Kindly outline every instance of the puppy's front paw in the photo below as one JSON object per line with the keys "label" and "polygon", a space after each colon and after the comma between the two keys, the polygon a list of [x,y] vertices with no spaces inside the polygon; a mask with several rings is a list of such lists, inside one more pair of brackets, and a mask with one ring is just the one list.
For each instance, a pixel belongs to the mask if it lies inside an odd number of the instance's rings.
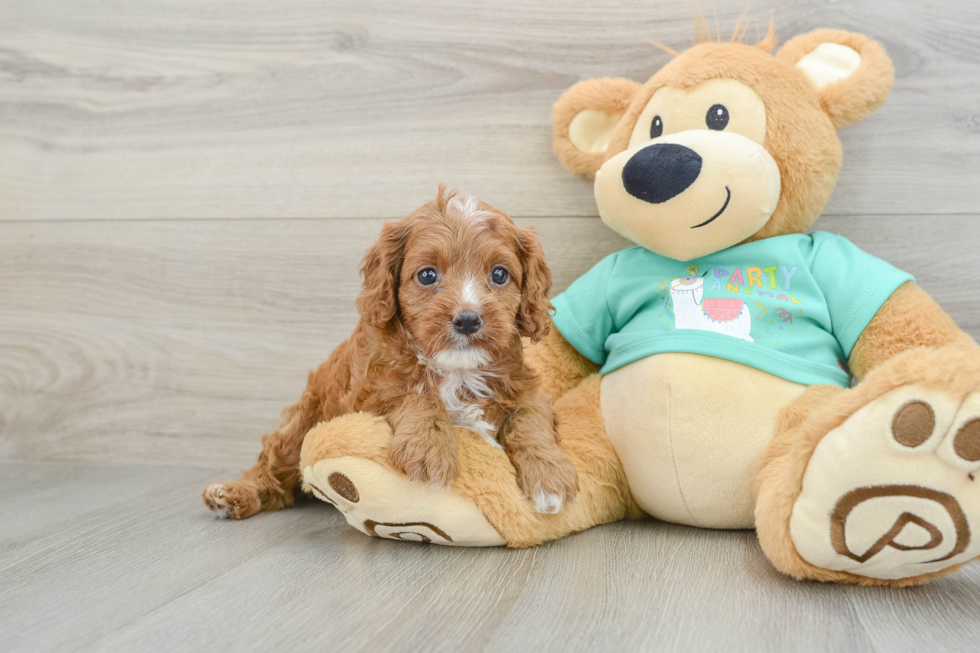
{"label": "puppy's front paw", "polygon": [[544,514],[556,514],[568,503],[574,500],[578,490],[577,470],[563,454],[559,456],[546,458],[531,456],[524,456],[520,463],[515,465],[518,469],[518,482],[525,495],[532,501],[536,512]]}
{"label": "puppy's front paw", "polygon": [[455,440],[442,434],[415,437],[392,437],[389,453],[389,460],[394,467],[406,474],[410,480],[425,482],[436,488],[449,487],[454,483],[458,472],[458,455]]}
{"label": "puppy's front paw", "polygon": [[544,514],[556,514],[561,510],[564,501],[561,495],[546,491],[542,489],[539,489],[533,493],[531,498],[536,512]]}

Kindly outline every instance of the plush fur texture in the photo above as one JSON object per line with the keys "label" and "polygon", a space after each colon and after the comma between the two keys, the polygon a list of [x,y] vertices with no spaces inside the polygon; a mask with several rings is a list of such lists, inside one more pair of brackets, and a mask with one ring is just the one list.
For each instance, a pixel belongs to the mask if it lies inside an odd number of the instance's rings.
{"label": "plush fur texture", "polygon": [[548,335],[535,346],[529,340],[525,341],[525,360],[530,367],[536,371],[541,383],[542,390],[552,397],[561,397],[576,386],[585,378],[597,372],[599,368],[571,346],[557,329],[551,329]]}
{"label": "plush fur texture", "polygon": [[920,584],[949,573],[963,565],[955,565],[940,572],[894,580],[885,580],[820,568],[806,562],[797,552],[790,536],[789,521],[794,504],[802,489],[803,477],[812,454],[825,435],[842,424],[858,410],[890,391],[909,384],[936,389],[962,400],[972,393],[980,392],[980,347],[971,341],[932,348],[910,347],[873,370],[856,386],[849,390],[826,386],[813,386],[802,396],[783,410],[773,442],[761,459],[756,480],[756,526],[759,540],[766,554],[779,570],[797,578],[865,585],[906,586]]}
{"label": "plush fur texture", "polygon": [[900,287],[874,317],[856,344],[849,359],[849,364],[852,374],[859,380],[863,380],[872,369],[901,353],[915,348],[934,347],[944,347],[956,344],[968,345],[974,343],[925,291],[911,281]]}
{"label": "plush fur texture", "polygon": [[603,78],[580,82],[569,89],[554,106],[552,115],[554,151],[559,160],[566,169],[575,174],[581,174],[591,179],[607,157],[605,152],[581,152],[569,139],[569,128],[573,120],[581,111],[588,110],[599,111],[609,115],[624,114],[628,109],[640,86],[637,82],[622,78]]}
{"label": "plush fur texture", "polygon": [[821,105],[837,129],[861,120],[879,108],[886,100],[894,81],[894,68],[880,44],[865,35],[831,29],[820,29],[794,38],[785,44],[776,56],[779,60],[793,65],[822,43],[834,43],[846,46],[856,51],[861,56],[861,65],[854,75],[833,83],[818,92]]}
{"label": "plush fur texture", "polygon": [[[299,479],[297,464],[304,435],[318,422],[365,410],[386,417],[394,430],[388,455],[393,466],[416,480],[442,485],[451,484],[458,473],[457,426],[467,428],[502,446],[517,469],[517,482],[528,498],[538,496],[550,511],[575,497],[578,473],[557,446],[550,399],[538,389],[538,379],[523,362],[522,336],[533,342],[546,335],[550,327],[548,293],[552,280],[535,233],[518,227],[504,214],[486,204],[440,190],[438,197],[397,223],[388,223],[363,260],[364,289],[357,303],[362,318],[354,331],[311,376],[301,400],[284,411],[280,430],[265,437],[258,464],[239,479],[210,486],[203,494],[206,505],[233,518],[243,518],[262,510],[277,510],[292,504],[292,491]],[[468,335],[453,326],[463,310],[476,314],[483,326]],[[508,272],[502,284],[494,280],[500,268]],[[422,284],[422,271],[432,275],[432,283]]]}

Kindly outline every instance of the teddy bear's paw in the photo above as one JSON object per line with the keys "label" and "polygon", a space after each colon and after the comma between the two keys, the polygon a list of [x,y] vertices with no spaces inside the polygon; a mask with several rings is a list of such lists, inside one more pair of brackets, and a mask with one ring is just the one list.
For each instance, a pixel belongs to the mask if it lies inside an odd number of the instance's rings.
{"label": "teddy bear's paw", "polygon": [[337,507],[353,527],[369,536],[456,546],[498,546],[506,544],[473,502],[453,493],[451,489],[438,489],[420,482],[414,482],[378,463],[357,457],[325,458],[302,469],[304,487],[320,499]]}
{"label": "teddy bear's paw", "polygon": [[939,390],[910,385],[893,390],[860,409],[821,440],[807,466],[801,492],[793,508],[789,527],[798,554],[813,565],[872,578],[896,580],[937,572],[980,556],[980,393],[958,399]]}

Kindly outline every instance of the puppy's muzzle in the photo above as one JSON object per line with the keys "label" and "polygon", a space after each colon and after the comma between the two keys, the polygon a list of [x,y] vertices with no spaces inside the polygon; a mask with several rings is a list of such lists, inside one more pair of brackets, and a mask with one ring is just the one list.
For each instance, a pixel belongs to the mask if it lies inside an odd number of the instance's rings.
{"label": "puppy's muzzle", "polygon": [[467,336],[474,334],[483,326],[483,318],[475,310],[463,310],[456,314],[453,319],[453,328],[458,333]]}

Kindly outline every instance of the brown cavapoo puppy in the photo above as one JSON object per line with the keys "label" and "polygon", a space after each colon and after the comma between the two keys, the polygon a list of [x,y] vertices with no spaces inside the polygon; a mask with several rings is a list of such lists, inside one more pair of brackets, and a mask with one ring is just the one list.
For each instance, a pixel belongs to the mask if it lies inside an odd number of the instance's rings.
{"label": "brown cavapoo puppy", "polygon": [[577,493],[577,471],[558,446],[550,402],[523,361],[522,336],[535,341],[548,334],[551,276],[534,231],[517,227],[507,215],[484,203],[440,189],[439,196],[400,221],[385,224],[380,237],[362,260],[363,290],[357,301],[360,320],[352,335],[311,375],[301,399],[283,411],[280,429],[263,437],[263,448],[256,465],[236,481],[211,484],[202,495],[207,506],[227,517],[242,519],[264,510],[276,510],[291,506],[300,475],[298,464],[303,438],[315,424],[347,413],[365,411],[386,417],[393,431],[389,454],[391,464],[412,479],[443,486],[452,485],[457,473],[457,426],[471,430],[506,452],[517,471],[517,481],[538,512],[555,513]]}

